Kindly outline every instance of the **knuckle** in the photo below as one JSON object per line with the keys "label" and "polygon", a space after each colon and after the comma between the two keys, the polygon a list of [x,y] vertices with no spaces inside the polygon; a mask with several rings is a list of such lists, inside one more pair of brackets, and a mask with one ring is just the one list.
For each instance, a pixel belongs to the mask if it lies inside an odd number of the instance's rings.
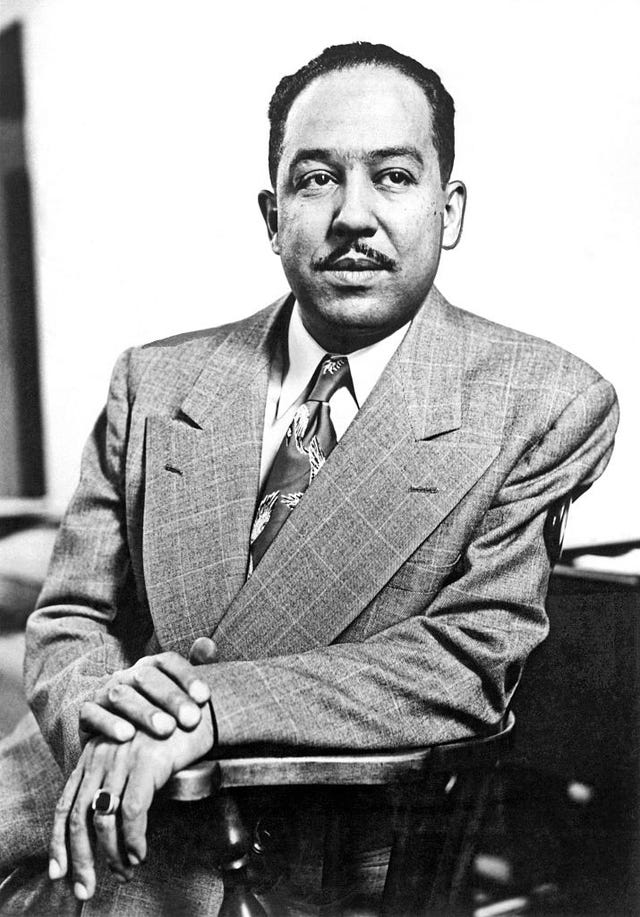
{"label": "knuckle", "polygon": [[99,742],[94,745],[93,750],[92,761],[99,765],[101,765],[111,758],[111,748],[106,742]]}
{"label": "knuckle", "polygon": [[122,805],[122,815],[128,820],[135,820],[141,817],[145,813],[145,808],[140,799],[136,797],[125,799]]}
{"label": "knuckle", "polygon": [[135,669],[132,673],[132,683],[137,686],[147,686],[151,674],[149,665],[145,665]]}
{"label": "knuckle", "polygon": [[97,836],[102,837],[109,834],[109,826],[105,822],[106,820],[104,816],[95,817],[94,814],[93,823],[94,830]]}
{"label": "knuckle", "polygon": [[112,703],[116,703],[126,698],[128,691],[128,687],[123,684],[115,684],[108,689],[107,696],[108,701]]}
{"label": "knuckle", "polygon": [[55,808],[55,816],[58,818],[65,817],[69,811],[69,804],[67,800],[63,797],[57,801]]}
{"label": "knuckle", "polygon": [[86,829],[86,814],[74,807],[71,812],[69,818],[69,829],[72,834],[78,834]]}
{"label": "knuckle", "polygon": [[86,881],[89,877],[93,863],[84,856],[79,856],[77,855],[74,861],[73,868],[73,875],[75,880]]}
{"label": "knuckle", "polygon": [[112,675],[95,693],[93,700],[99,704],[108,694],[110,689],[115,685],[119,684],[119,679]]}

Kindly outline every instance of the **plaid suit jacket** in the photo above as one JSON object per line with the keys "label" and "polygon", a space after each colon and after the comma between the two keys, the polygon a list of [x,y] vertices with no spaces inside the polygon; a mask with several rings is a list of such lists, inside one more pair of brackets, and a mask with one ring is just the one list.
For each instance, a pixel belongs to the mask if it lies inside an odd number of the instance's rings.
{"label": "plaid suit jacket", "polygon": [[237,324],[162,341],[123,354],[114,371],[109,398],[84,452],[80,484],[60,529],[49,575],[29,626],[25,684],[41,730],[65,773],[78,760],[78,708],[112,672],[131,664],[144,653],[173,649],[185,655],[196,637],[210,634],[219,645],[220,661],[201,670],[210,683],[221,743],[261,741],[320,747],[397,747],[455,738],[496,725],[503,714],[529,652],[547,633],[544,600],[550,568],[542,531],[548,507],[562,495],[585,488],[606,468],[618,415],[613,388],[584,362],[548,343],[492,323],[449,305],[434,288],[369,398],[252,576],[246,580],[250,528],[256,501],[270,355],[286,324],[286,299]]}

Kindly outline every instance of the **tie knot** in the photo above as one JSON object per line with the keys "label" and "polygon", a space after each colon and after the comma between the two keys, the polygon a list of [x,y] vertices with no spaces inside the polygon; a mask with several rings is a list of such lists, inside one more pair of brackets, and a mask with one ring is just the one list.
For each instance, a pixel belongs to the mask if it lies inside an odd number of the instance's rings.
{"label": "tie knot", "polygon": [[350,370],[348,360],[345,356],[326,355],[321,361],[313,377],[314,381],[308,400],[313,401],[328,402],[337,389],[350,382]]}

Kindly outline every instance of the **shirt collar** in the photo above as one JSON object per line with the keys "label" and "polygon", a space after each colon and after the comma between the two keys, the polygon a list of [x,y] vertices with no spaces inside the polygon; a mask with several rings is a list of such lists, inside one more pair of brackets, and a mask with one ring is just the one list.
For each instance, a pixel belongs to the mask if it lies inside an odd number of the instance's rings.
{"label": "shirt collar", "polygon": [[[307,387],[318,364],[327,352],[315,340],[304,327],[297,301],[293,307],[288,330],[288,367],[283,375],[277,412],[278,417],[285,413],[301,396]],[[384,369],[399,346],[412,323],[408,322],[403,326],[376,343],[347,354],[358,408],[362,406],[380,377]]]}

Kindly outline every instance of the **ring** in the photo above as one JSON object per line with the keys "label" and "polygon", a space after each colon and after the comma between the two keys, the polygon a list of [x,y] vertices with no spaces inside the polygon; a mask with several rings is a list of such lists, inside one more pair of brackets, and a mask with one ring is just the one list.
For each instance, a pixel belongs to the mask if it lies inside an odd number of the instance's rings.
{"label": "ring", "polygon": [[120,804],[120,797],[103,788],[99,788],[95,794],[91,806],[92,810],[98,815],[112,815],[116,813]]}

